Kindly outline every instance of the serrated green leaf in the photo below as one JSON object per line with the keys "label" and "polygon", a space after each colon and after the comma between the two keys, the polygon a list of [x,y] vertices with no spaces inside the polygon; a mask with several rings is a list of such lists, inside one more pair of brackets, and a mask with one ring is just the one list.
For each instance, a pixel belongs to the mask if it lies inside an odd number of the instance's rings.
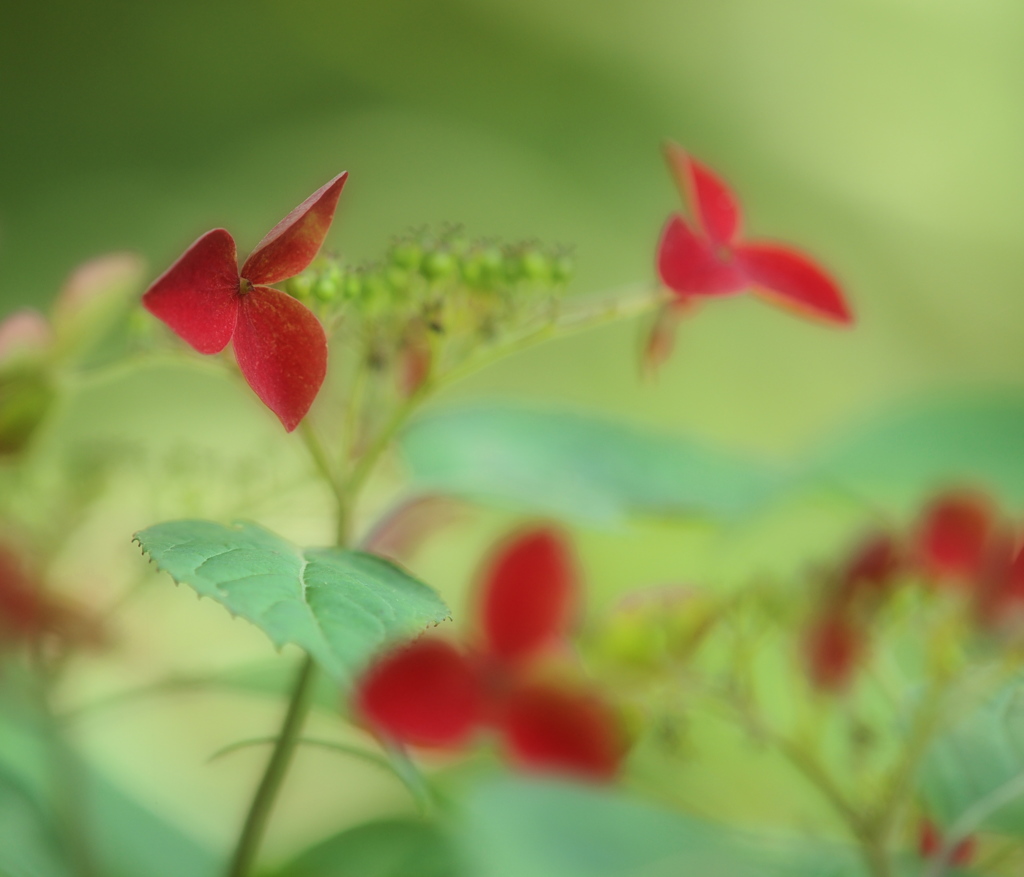
{"label": "serrated green leaf", "polygon": [[1024,503],[1024,397],[1006,394],[962,399],[944,399],[905,405],[848,434],[810,467],[811,477],[824,477],[861,496],[917,501],[932,491],[954,484],[976,485],[1007,501],[1020,505]]}
{"label": "serrated green leaf", "polygon": [[336,834],[302,853],[276,873],[273,877],[455,877],[464,873],[457,860],[453,844],[436,826],[420,820],[393,818],[366,823]]}
{"label": "serrated green leaf", "polygon": [[231,613],[243,617],[264,631],[278,647],[292,643],[307,651],[339,684],[347,684],[368,659],[386,643],[414,634],[447,618],[450,612],[436,592],[394,564],[370,554],[336,548],[301,548],[253,523],[238,523],[228,526],[198,519],[161,523],[136,534],[135,539],[161,570],[225,606]]}
{"label": "serrated green leaf", "polygon": [[417,421],[401,436],[400,448],[416,487],[587,523],[613,524],[630,515],[695,515],[723,518],[737,517],[757,507],[771,496],[780,478],[768,468],[685,439],[647,432],[637,427],[586,414],[489,404],[441,411]]}
{"label": "serrated green leaf", "polygon": [[[1024,774],[1024,680],[1017,680],[970,712],[933,742],[924,760],[919,777],[920,790],[928,810],[944,825],[952,825],[981,802],[994,801],[993,795]],[[1024,787],[1019,795],[1009,799],[986,814],[977,827],[1024,837]]]}

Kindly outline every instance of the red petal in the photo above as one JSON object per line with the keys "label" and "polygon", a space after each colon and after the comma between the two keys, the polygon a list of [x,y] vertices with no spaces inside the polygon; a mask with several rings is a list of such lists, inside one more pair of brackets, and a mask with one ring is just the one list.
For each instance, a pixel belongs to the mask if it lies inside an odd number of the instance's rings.
{"label": "red petal", "polygon": [[842,615],[829,615],[814,621],[803,642],[804,656],[810,681],[819,690],[837,693],[847,688],[852,680],[853,674],[864,650],[864,634]]}
{"label": "red petal", "polygon": [[569,549],[559,534],[548,528],[535,528],[518,534],[498,548],[485,565],[481,579],[481,621],[488,648],[493,656],[505,660],[516,660],[535,654],[546,645],[564,634],[571,620],[576,601],[577,579]]}
{"label": "red petal", "polygon": [[673,291],[682,295],[726,295],[740,292],[748,286],[748,279],[732,260],[732,253],[727,250],[716,252],[715,246],[707,239],[697,236],[679,214],[671,216],[664,230],[658,247],[657,268],[662,282]]}
{"label": "red petal", "polygon": [[280,291],[267,287],[258,286],[241,298],[241,309],[233,340],[235,354],[243,375],[256,394],[279,418],[288,432],[292,431],[308,412],[326,375],[327,343],[323,328],[313,313],[295,299]]}
{"label": "red petal", "polygon": [[785,247],[771,244],[745,244],[736,247],[736,262],[745,271],[751,285],[759,287],[759,292],[774,302],[803,314],[842,324],[852,324],[853,316],[837,283],[819,266],[803,254]]}
{"label": "red petal", "polygon": [[924,818],[921,823],[918,832],[918,851],[921,857],[925,859],[929,859],[936,855],[940,850],[942,845],[942,838],[938,829],[930,819]]}
{"label": "red petal", "polygon": [[200,353],[207,354],[217,353],[226,346],[234,331],[238,312],[239,281],[234,241],[225,229],[215,229],[201,236],[145,293],[142,300],[145,307]]}
{"label": "red petal", "polygon": [[903,563],[899,548],[891,535],[884,532],[876,532],[862,540],[852,551],[840,573],[839,594],[841,598],[852,598],[858,595],[866,595],[872,597],[880,597],[887,591],[889,586],[900,572]]}
{"label": "red petal", "polygon": [[341,191],[347,178],[347,172],[343,172],[324,185],[293,210],[267,234],[248,257],[241,270],[241,276],[256,284],[272,284],[299,274],[310,264],[317,254],[331,225]]}
{"label": "red petal", "polygon": [[641,358],[641,367],[645,376],[653,376],[670,357],[674,350],[678,327],[683,318],[692,314],[698,303],[691,296],[677,295],[674,299],[667,302],[660,308],[653,321],[643,348]]}
{"label": "red petal", "polygon": [[673,143],[666,143],[663,149],[666,160],[684,200],[693,204],[700,229],[716,244],[729,244],[738,236],[741,220],[741,210],[735,195],[721,179],[706,167],[692,159],[682,148]]}
{"label": "red petal", "polygon": [[423,638],[387,654],[370,667],[357,686],[355,706],[369,724],[393,738],[412,745],[432,747],[457,747],[464,743],[479,722],[482,709],[482,686],[473,666],[460,651],[443,640]]}
{"label": "red petal", "polygon": [[964,585],[974,585],[985,570],[988,549],[993,537],[994,514],[991,505],[983,495],[965,491],[948,493],[935,499],[925,510],[919,525],[916,539],[919,562],[925,575],[940,580],[955,580]]}
{"label": "red petal", "polygon": [[593,692],[537,684],[522,687],[510,693],[502,712],[500,723],[507,755],[513,763],[526,769],[565,773],[592,780],[609,781],[615,777],[626,752],[625,736],[617,713]]}

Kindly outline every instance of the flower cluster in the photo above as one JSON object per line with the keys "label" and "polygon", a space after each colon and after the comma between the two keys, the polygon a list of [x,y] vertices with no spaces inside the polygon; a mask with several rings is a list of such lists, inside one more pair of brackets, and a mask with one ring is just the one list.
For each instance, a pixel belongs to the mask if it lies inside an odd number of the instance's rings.
{"label": "flower cluster", "polygon": [[644,354],[645,366],[658,367],[671,353],[676,323],[699,299],[734,295],[749,289],[769,301],[806,316],[841,325],[851,324],[854,318],[837,282],[809,256],[787,245],[761,241],[749,241],[742,238],[742,211],[736,195],[717,175],[674,143],[667,143],[664,150],[669,169],[684,201],[692,206],[693,224],[678,213],[672,214],[663,229],[657,249],[657,271],[662,282],[674,295],[661,311],[648,338]]}
{"label": "flower cluster", "polygon": [[491,239],[471,240],[459,226],[446,226],[437,231],[422,229],[395,239],[378,261],[355,264],[330,256],[321,257],[304,272],[288,281],[284,290],[316,311],[330,333],[341,326],[347,341],[344,355],[354,372],[364,369],[393,381],[403,399],[415,392],[429,379],[457,366],[492,342],[549,325],[574,268],[568,251],[531,241],[503,244]]}
{"label": "flower cluster", "polygon": [[509,762],[526,769],[561,772],[595,780],[612,779],[625,753],[625,737],[616,711],[576,672],[552,674],[548,661],[567,647],[567,636],[577,608],[579,585],[570,551],[559,534],[544,526],[519,532],[500,547],[485,564],[480,583],[477,637],[461,647],[437,636],[427,636],[380,656],[361,678],[355,698],[355,710],[376,733],[412,746],[459,750],[469,745],[480,730],[494,730]]}
{"label": "flower cluster", "polygon": [[[921,858],[925,860],[934,859],[940,852],[945,842],[945,838],[934,822],[926,818],[921,821],[918,832],[918,852]],[[977,843],[975,838],[971,836],[959,841],[953,848],[950,857],[950,863],[955,866],[965,866],[970,864],[976,851]]]}
{"label": "flower cluster", "polygon": [[316,256],[329,230],[347,174],[343,172],[325,184],[286,216],[263,239],[238,269],[235,242],[225,229],[215,229],[201,236],[143,295],[143,305],[201,354],[219,353],[231,341],[240,371],[259,398],[278,416],[287,431],[293,431],[310,408],[325,378],[327,365],[327,339],[318,319],[294,298],[270,286],[301,273]]}
{"label": "flower cluster", "polygon": [[929,588],[958,591],[967,601],[974,624],[984,632],[1008,634],[1019,633],[1024,622],[1024,545],[1017,540],[1014,525],[1001,519],[992,503],[981,493],[960,489],[937,496],[924,507],[910,531],[902,536],[877,532],[860,543],[839,568],[828,575],[824,593],[803,641],[804,657],[810,679],[819,689],[835,691],[845,689],[866,653],[871,622],[901,577],[916,578]]}

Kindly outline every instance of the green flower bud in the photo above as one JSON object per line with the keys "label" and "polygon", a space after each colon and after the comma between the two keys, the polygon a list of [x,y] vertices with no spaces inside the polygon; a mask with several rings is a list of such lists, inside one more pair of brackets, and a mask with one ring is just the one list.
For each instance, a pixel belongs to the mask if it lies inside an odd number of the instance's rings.
{"label": "green flower bud", "polygon": [[421,270],[425,278],[431,281],[436,282],[450,277],[457,271],[458,265],[456,260],[452,253],[446,250],[439,250],[425,254],[421,266]]}
{"label": "green flower bud", "polygon": [[312,292],[314,297],[323,302],[329,302],[337,298],[339,291],[339,283],[328,274],[324,274],[316,280],[312,287]]}
{"label": "green flower bud", "polygon": [[311,293],[313,284],[313,278],[308,274],[301,274],[287,280],[285,284],[285,291],[290,295],[299,300],[304,300],[308,299]]}
{"label": "green flower bud", "polygon": [[417,242],[409,240],[405,240],[397,243],[393,246],[390,252],[390,261],[399,268],[410,270],[415,270],[419,268],[423,256],[421,247]]}
{"label": "green flower bud", "polygon": [[573,278],[575,271],[575,262],[572,256],[566,253],[557,256],[553,261],[551,274],[552,280],[558,283],[567,283]]}
{"label": "green flower bud", "polygon": [[536,249],[530,248],[521,253],[520,260],[521,271],[524,278],[537,283],[550,283],[552,272],[552,265],[547,255]]}
{"label": "green flower bud", "polygon": [[342,281],[340,290],[342,298],[349,301],[356,300],[362,297],[363,291],[363,285],[361,272],[355,271],[351,271],[344,276]]}
{"label": "green flower bud", "polygon": [[400,293],[406,291],[410,284],[410,279],[409,272],[399,266],[391,265],[385,271],[385,279],[392,291]]}

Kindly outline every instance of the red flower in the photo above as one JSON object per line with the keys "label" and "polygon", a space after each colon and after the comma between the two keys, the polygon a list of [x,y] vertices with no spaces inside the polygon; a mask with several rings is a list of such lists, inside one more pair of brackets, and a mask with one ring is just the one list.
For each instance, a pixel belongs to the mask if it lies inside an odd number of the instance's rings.
{"label": "red flower", "polygon": [[267,286],[294,276],[306,268],[319,251],[331,223],[347,173],[342,173],[320,188],[276,225],[249,256],[239,272],[234,241],[225,229],[215,229],[201,236],[143,295],[143,305],[201,354],[219,353],[231,340],[241,372],[258,397],[276,414],[288,431],[292,431],[307,413],[326,375],[327,347],[325,332],[314,314],[288,294]]}
{"label": "red flower", "polygon": [[672,214],[664,228],[657,252],[657,266],[662,282],[680,297],[732,295],[751,288],[767,298],[804,314],[840,324],[852,323],[853,317],[836,282],[809,257],[787,246],[764,242],[745,242],[740,239],[741,210],[735,195],[713,172],[690,157],[681,147],[670,143],[665,146],[666,159],[683,198],[694,204],[697,232],[678,214]]}
{"label": "red flower", "polygon": [[845,613],[829,612],[813,622],[805,635],[803,643],[803,654],[809,678],[813,686],[819,690],[834,693],[842,692],[849,687],[858,663],[862,660],[866,645],[866,635],[859,625]]}
{"label": "red flower", "polygon": [[992,505],[983,495],[971,491],[961,490],[946,493],[933,500],[924,510],[918,528],[916,539],[918,560],[925,575],[939,581],[949,581],[968,586],[975,584],[984,572],[995,528],[995,515]]}
{"label": "red flower", "polygon": [[573,561],[561,537],[548,528],[538,527],[518,534],[500,547],[484,567],[479,605],[480,642],[465,650],[428,635],[379,657],[360,680],[355,697],[357,711],[375,730],[410,745],[457,749],[466,745],[477,730],[490,726],[500,734],[506,756],[512,763],[530,769],[565,772],[600,781],[614,777],[625,750],[623,734],[615,711],[588,686],[540,677],[535,671],[538,658],[563,644],[576,606],[578,587]]}
{"label": "red flower", "polygon": [[[922,859],[931,859],[938,855],[944,843],[944,838],[936,825],[930,819],[924,818],[919,826],[918,839],[918,852]],[[955,866],[964,866],[969,864],[974,855],[976,847],[976,841],[974,837],[970,836],[958,842],[953,849],[949,861]]]}

